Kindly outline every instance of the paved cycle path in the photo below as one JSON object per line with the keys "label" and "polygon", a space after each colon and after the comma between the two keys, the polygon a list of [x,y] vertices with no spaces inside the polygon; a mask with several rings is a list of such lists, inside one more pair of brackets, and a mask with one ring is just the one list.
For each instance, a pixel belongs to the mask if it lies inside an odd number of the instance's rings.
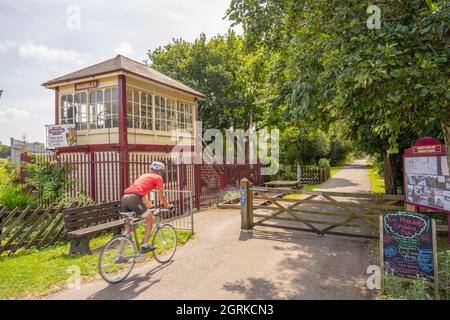
{"label": "paved cycle path", "polygon": [[[119,284],[109,285],[100,279],[81,284],[81,288],[63,292],[45,298],[47,299],[371,299],[373,294],[366,288],[367,267],[374,263],[368,253],[369,241],[365,240],[324,236],[303,232],[287,232],[260,227],[251,234],[240,232],[240,216],[238,210],[217,210],[213,209],[195,214],[196,235],[186,245],[178,249],[173,261],[165,266],[154,262],[136,267],[127,280]],[[333,177],[321,186],[320,190],[341,191],[370,191],[370,182],[364,160],[359,160],[344,168]]]}

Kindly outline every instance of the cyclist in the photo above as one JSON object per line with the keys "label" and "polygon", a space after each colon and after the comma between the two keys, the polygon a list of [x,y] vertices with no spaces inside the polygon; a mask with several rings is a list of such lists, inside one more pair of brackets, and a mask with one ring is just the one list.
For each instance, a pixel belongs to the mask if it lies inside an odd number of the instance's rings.
{"label": "cyclist", "polygon": [[[131,184],[124,192],[121,202],[121,212],[135,212],[146,220],[146,225],[145,232],[141,249],[141,253],[144,254],[157,248],[147,245],[150,238],[153,224],[153,216],[150,209],[154,206],[148,198],[148,194],[155,189],[158,191],[158,197],[166,209],[175,209],[168,202],[162,191],[163,189],[163,176],[162,176],[166,169],[164,163],[155,161],[150,166],[150,172],[142,175]],[[125,230],[128,234],[131,230],[130,226],[126,226]],[[117,257],[116,262],[120,262],[123,258],[121,255]]]}

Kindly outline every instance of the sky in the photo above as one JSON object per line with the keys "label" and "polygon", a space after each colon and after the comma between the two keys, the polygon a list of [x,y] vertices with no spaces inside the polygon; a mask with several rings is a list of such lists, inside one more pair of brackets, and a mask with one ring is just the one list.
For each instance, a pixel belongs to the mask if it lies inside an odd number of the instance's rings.
{"label": "sky", "polygon": [[[174,38],[182,38],[191,42],[203,31],[209,38],[217,34],[224,34],[231,25],[224,17],[229,4],[229,0],[72,0],[0,0],[0,89],[3,93],[0,99],[0,141],[4,144],[8,144],[11,137],[21,139],[25,136],[28,142],[45,141],[45,125],[54,123],[54,91],[40,86],[46,81],[114,57],[119,53],[140,62],[148,58],[146,52],[168,43]],[[238,26],[236,32],[242,33]]]}

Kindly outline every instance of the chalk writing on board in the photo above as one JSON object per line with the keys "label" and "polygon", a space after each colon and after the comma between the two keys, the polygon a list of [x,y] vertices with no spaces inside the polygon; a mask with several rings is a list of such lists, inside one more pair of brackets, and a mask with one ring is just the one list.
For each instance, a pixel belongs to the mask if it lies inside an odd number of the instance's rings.
{"label": "chalk writing on board", "polygon": [[433,270],[433,263],[432,259],[433,255],[433,251],[429,249],[422,249],[424,250],[420,250],[419,263],[421,269],[427,272],[429,272]]}
{"label": "chalk writing on board", "polygon": [[410,278],[423,277],[430,281],[434,281],[434,274],[435,268],[434,264],[432,220],[428,217],[418,213],[400,212],[385,213],[382,218],[383,226],[383,249],[384,271],[393,273],[395,276]]}
{"label": "chalk writing on board", "polygon": [[385,214],[384,218],[386,225],[389,229],[395,236],[402,237],[415,238],[420,235],[424,231],[427,224],[425,220],[420,217],[410,217],[402,215],[394,214]]}

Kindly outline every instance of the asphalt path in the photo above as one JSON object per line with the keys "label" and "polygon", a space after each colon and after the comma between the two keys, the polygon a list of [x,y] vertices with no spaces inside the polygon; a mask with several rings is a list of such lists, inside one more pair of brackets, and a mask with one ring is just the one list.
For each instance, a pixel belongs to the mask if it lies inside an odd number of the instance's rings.
{"label": "asphalt path", "polygon": [[[100,279],[82,283],[81,288],[66,291],[44,298],[47,299],[370,299],[374,295],[366,288],[367,267],[375,262],[369,253],[370,241],[333,236],[320,236],[313,233],[278,230],[260,227],[250,233],[240,232],[240,215],[238,210],[228,210],[212,209],[194,214],[196,231],[194,238],[178,250],[172,262],[166,265],[161,265],[154,261],[137,266],[127,280],[115,285],[109,285]],[[370,181],[368,177],[368,170],[362,159],[344,168],[321,186],[320,190],[349,192],[370,190]]]}

